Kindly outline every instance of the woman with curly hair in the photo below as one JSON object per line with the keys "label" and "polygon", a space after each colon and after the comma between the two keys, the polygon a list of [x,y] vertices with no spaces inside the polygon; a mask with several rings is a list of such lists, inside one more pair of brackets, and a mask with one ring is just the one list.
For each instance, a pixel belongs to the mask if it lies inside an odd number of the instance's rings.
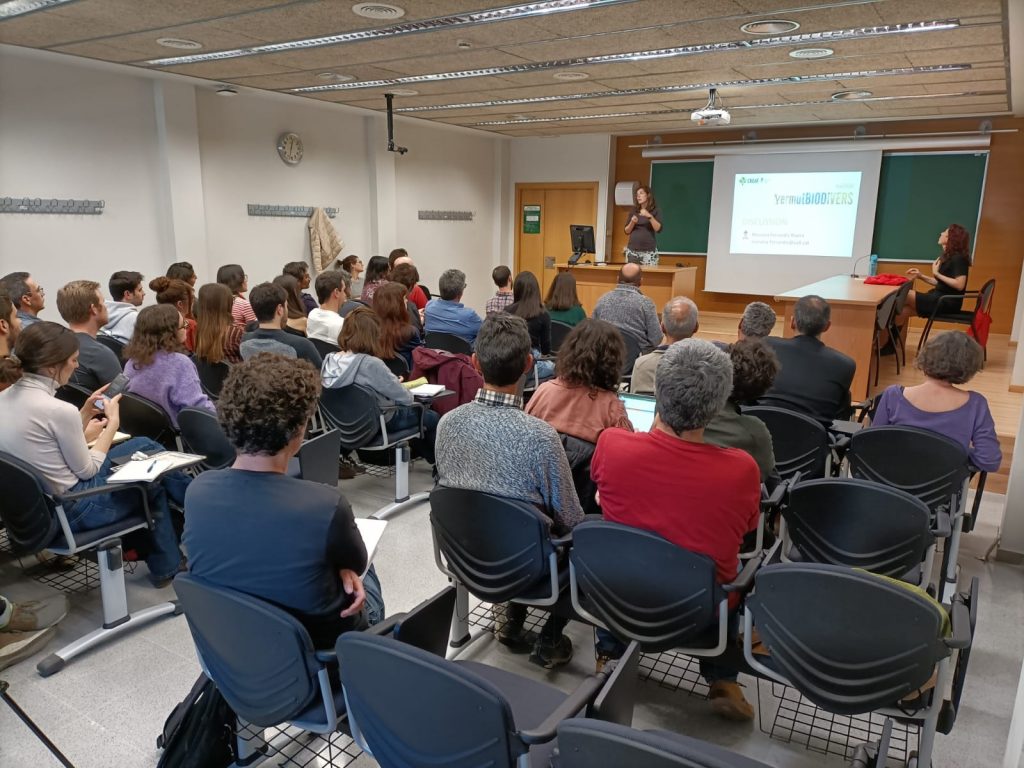
{"label": "woman with curly hair", "polygon": [[[970,236],[964,227],[958,224],[952,224],[940,234],[937,243],[942,249],[942,254],[931,264],[932,276],[925,275],[917,268],[908,268],[907,273],[911,280],[918,280],[935,287],[924,293],[914,290],[909,291],[902,317],[907,318],[915,314],[920,317],[930,317],[942,296],[961,296],[965,293],[970,265]],[[962,297],[959,301],[949,300],[943,302],[942,308],[944,312],[960,311],[962,304]]]}
{"label": "woman with curly hair", "polygon": [[594,319],[584,319],[570,332],[561,346],[555,369],[556,377],[540,386],[529,402],[526,411],[554,427],[556,431],[595,444],[599,435],[607,427],[620,427],[632,431],[632,427],[617,391],[625,350],[620,332],[609,323]]}
{"label": "woman with curly hair", "polygon": [[424,345],[420,335],[410,321],[406,288],[403,284],[393,281],[380,286],[374,294],[373,303],[373,310],[377,315],[381,322],[380,344],[386,360],[400,355],[412,370],[412,349]]}
{"label": "woman with curly hair", "polygon": [[741,406],[756,403],[771,387],[780,368],[779,361],[771,348],[759,339],[747,339],[731,344],[728,349],[733,368],[733,385],[731,394],[721,410],[704,430],[704,441],[722,447],[738,448],[750,454],[758,464],[762,482],[769,481],[776,476],[774,452],[770,434],[764,423],[759,418],[741,413]]}
{"label": "woman with curly hair", "polygon": [[178,412],[187,407],[197,407],[215,411],[215,406],[202,390],[196,367],[183,352],[186,327],[183,317],[173,305],[164,304],[144,308],[139,314],[134,334],[123,353],[126,359],[125,374],[129,378],[128,391],[152,401],[162,407],[176,427]]}
{"label": "woman with curly hair", "polygon": [[196,322],[192,315],[193,310],[194,292],[192,286],[184,280],[165,277],[157,277],[149,283],[150,289],[154,292],[157,304],[168,304],[174,306],[181,314],[186,325],[185,346],[190,353],[194,351],[195,343]]}
{"label": "woman with curly hair", "polygon": [[234,323],[232,317],[232,304],[233,298],[229,289],[221,283],[210,283],[201,287],[194,308],[197,324],[194,353],[196,358],[211,364],[225,362],[233,364],[241,362],[240,346],[244,332],[242,328]]}

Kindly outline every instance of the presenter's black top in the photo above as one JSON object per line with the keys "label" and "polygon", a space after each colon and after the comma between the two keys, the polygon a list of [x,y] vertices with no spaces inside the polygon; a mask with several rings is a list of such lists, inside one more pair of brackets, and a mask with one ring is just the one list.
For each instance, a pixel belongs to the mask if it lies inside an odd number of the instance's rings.
{"label": "presenter's black top", "polygon": [[[958,290],[937,279],[937,284],[930,292],[917,294],[915,305],[918,315],[924,317],[930,317],[940,297],[945,296],[961,296],[965,293],[966,287],[962,290]],[[956,278],[969,275],[970,262],[968,256],[963,254],[954,254],[939,265],[938,273],[949,278]],[[944,301],[941,309],[942,313],[960,311],[962,307],[962,299],[960,302],[952,301]]]}
{"label": "presenter's black top", "polygon": [[[630,250],[641,252],[657,250],[655,233],[649,217],[640,216],[640,207],[634,206],[627,218],[627,223],[633,216],[637,216],[638,221],[629,235],[628,246]],[[656,220],[664,226],[659,209],[655,207],[647,210]]]}
{"label": "presenter's black top", "polygon": [[367,553],[348,502],[335,488],[274,473],[228,469],[204,472],[191,483],[186,493],[187,516],[182,540],[188,551],[190,573],[210,582],[267,600],[295,615],[309,631],[316,648],[332,647],[341,631],[366,628],[365,613],[344,619],[338,615],[353,599],[343,591],[338,570],[348,569],[360,574],[367,566]]}

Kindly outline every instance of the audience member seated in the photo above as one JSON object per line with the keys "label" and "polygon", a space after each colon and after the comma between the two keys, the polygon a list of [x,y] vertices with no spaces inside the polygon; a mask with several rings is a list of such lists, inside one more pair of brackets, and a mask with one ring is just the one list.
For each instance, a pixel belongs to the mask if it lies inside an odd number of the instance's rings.
{"label": "audience member seated", "polygon": [[[522,398],[516,393],[519,380],[532,366],[531,343],[525,321],[506,312],[489,316],[482,324],[473,362],[484,378],[484,386],[473,401],[444,414],[438,427],[438,481],[441,486],[481,491],[531,503],[552,518],[552,532],[558,536],[567,532],[583,519],[566,454],[554,427],[522,411]],[[548,668],[568,663],[572,656],[572,643],[562,632],[568,620],[551,614],[537,639],[523,627],[527,612],[526,606],[513,603],[507,609],[508,620],[499,635],[500,642],[518,654],[532,651],[531,660]]]}
{"label": "audience member seated", "polygon": [[212,364],[223,362],[232,364],[241,362],[240,346],[244,332],[241,327],[233,323],[232,310],[233,298],[229,289],[221,283],[209,283],[200,288],[194,309],[197,323],[196,340],[194,352],[196,358]]}
{"label": "audience member seated", "polygon": [[318,306],[317,301],[305,290],[310,287],[311,277],[308,266],[305,262],[299,261],[288,262],[283,268],[282,274],[291,276],[296,280],[300,293],[301,302],[307,316],[314,309]]}
{"label": "audience member seated", "polygon": [[57,305],[59,313],[78,338],[77,368],[71,374],[70,383],[83,387],[91,392],[112,382],[122,371],[122,363],[113,351],[96,340],[99,329],[107,322],[107,309],[99,289],[99,284],[93,281],[79,280],[69,283],[57,291]]}
{"label": "audience member seated", "polygon": [[593,317],[610,323],[624,332],[629,333],[639,342],[641,352],[649,351],[657,346],[662,335],[657,313],[654,302],[639,291],[642,281],[642,270],[639,264],[631,263],[622,266],[619,273],[617,286],[599,299],[594,309]]}
{"label": "audience member seated", "polygon": [[[404,265],[415,266],[413,260],[408,254],[407,250],[403,248],[397,248],[390,253],[388,258],[390,275],[389,280],[395,280],[393,273],[396,267]],[[409,291],[410,299],[416,307],[418,311],[423,311],[428,301],[428,295],[420,285],[416,284]]]}
{"label": "audience member seated", "polygon": [[185,407],[196,407],[215,412],[215,406],[202,389],[195,365],[183,352],[186,327],[183,317],[172,305],[159,304],[145,308],[140,312],[133,337],[125,349],[125,374],[129,377],[128,391],[154,402],[166,412],[176,428],[178,415]]}
{"label": "audience member seated", "polygon": [[[103,411],[95,407],[96,400],[102,396],[102,387],[90,396],[81,411],[53,396],[57,389],[69,381],[77,363],[79,335],[55,323],[38,322],[20,332],[14,356],[0,360],[6,376],[15,378],[15,383],[0,393],[0,410],[5,414],[18,414],[18,418],[0,418],[0,451],[11,453],[32,466],[49,494],[59,495],[105,486],[113,468],[112,459],[130,456],[137,451],[160,452],[164,448],[148,438],[132,438],[112,448],[119,423],[120,395],[105,400]],[[168,501],[181,504],[189,479],[180,472],[170,472],[146,486],[154,524],[147,563],[150,582],[158,588],[169,585],[182,562]],[[137,493],[123,492],[104,493],[63,504],[72,531],[82,531],[105,526],[140,512]]]}
{"label": "audience member seated", "polygon": [[664,306],[660,323],[662,334],[661,344],[650,352],[639,357],[634,363],[629,389],[631,393],[651,395],[655,392],[657,366],[662,356],[671,344],[692,337],[699,328],[699,313],[696,304],[688,297],[674,297]]}
{"label": "audience member seated", "polygon": [[362,302],[368,306],[372,305],[373,294],[379,286],[388,281],[390,269],[388,261],[384,256],[373,256],[368,263],[362,291],[359,297]]}
{"label": "audience member seated", "polygon": [[964,333],[952,331],[933,337],[918,354],[916,364],[926,378],[923,383],[905,388],[899,385],[889,386],[881,396],[871,426],[897,425],[922,428],[939,433],[960,443],[968,452],[972,464],[984,471],[995,472],[1001,464],[1002,454],[987,400],[981,393],[959,389],[956,384],[966,384],[983,367],[983,350],[977,342]]}
{"label": "audience member seated", "polygon": [[850,388],[856,368],[856,362],[847,355],[826,346],[819,337],[830,328],[830,306],[826,300],[816,295],[801,297],[795,304],[792,328],[798,333],[791,338],[767,337],[766,341],[775,353],[781,366],[771,389],[759,400],[760,404],[793,410],[810,416],[829,426],[834,419],[847,419],[851,412]]}
{"label": "audience member seated", "polygon": [[423,341],[416,329],[410,322],[406,287],[398,282],[390,282],[377,289],[373,302],[373,310],[379,318],[381,327],[380,338],[381,351],[385,360],[398,356],[405,360],[410,370],[413,364],[412,357],[412,350],[423,345]]}
{"label": "audience member seated", "polygon": [[175,307],[183,317],[186,326],[184,344],[189,353],[193,352],[195,348],[195,342],[196,322],[193,315],[194,292],[191,285],[186,281],[164,277],[158,277],[150,282],[149,287],[154,292],[157,304],[167,304]]}
{"label": "audience member seated", "polygon": [[274,278],[272,282],[284,289],[286,297],[286,314],[284,330],[305,337],[307,325],[307,313],[302,300],[298,282],[290,275],[285,274]]}
{"label": "audience member seated", "polygon": [[16,308],[22,328],[40,320],[38,316],[45,306],[45,291],[31,276],[29,272],[12,272],[0,279],[0,288],[5,291]]}
{"label": "audience member seated", "polygon": [[749,339],[735,342],[727,350],[733,366],[732,390],[728,400],[704,431],[704,438],[707,443],[724,447],[738,448],[750,454],[757,463],[762,481],[773,487],[778,480],[775,468],[775,460],[771,436],[764,422],[754,416],[741,414],[741,406],[754,404],[770,388],[779,369],[779,362],[771,349],[760,339]]}
{"label": "audience member seated", "polygon": [[540,287],[536,278],[531,272],[525,271],[516,276],[513,287],[514,302],[506,308],[506,312],[523,318],[526,322],[530,334],[537,378],[541,380],[551,378],[554,374],[554,365],[551,361],[540,359],[542,355],[551,355],[551,329],[550,318],[541,301]]}
{"label": "audience member seated", "polygon": [[338,267],[348,273],[351,279],[350,289],[349,293],[350,297],[355,297],[361,294],[362,286],[362,279],[360,277],[365,270],[362,260],[357,256],[353,254],[346,257],[338,262]]}
{"label": "audience member seated", "polygon": [[419,308],[409,297],[414,289],[421,288],[418,284],[420,278],[417,268],[410,263],[400,263],[391,271],[391,281],[399,283],[405,287],[407,294],[407,307],[409,315],[409,320],[419,335],[423,336],[423,322],[424,310]]}
{"label": "audience member seated", "polygon": [[492,280],[497,288],[495,295],[486,302],[484,314],[488,315],[504,311],[514,300],[513,294],[511,269],[504,265],[499,265],[492,270]]}
{"label": "audience member seated", "polygon": [[[690,338],[672,345],[660,360],[656,388],[657,414],[651,432],[635,433],[613,428],[602,432],[590,467],[597,488],[605,520],[649,530],[692,552],[714,559],[719,583],[732,582],[739,570],[738,554],[745,534],[756,528],[759,519],[760,479],[756,462],[744,451],[710,445],[704,441],[704,429],[724,407],[733,386],[733,370],[728,356],[709,342]],[[711,708],[721,716],[735,720],[752,720],[753,712],[736,681],[737,671],[714,659],[700,659],[701,672],[709,684]],[[624,645],[605,630],[598,630],[599,658],[620,656]],[[732,597],[729,605],[735,609],[738,600]]]}
{"label": "audience member seated", "polygon": [[291,356],[286,348],[290,348],[296,357],[306,360],[319,369],[323,360],[315,347],[308,339],[283,330],[285,323],[287,295],[284,288],[274,283],[260,283],[250,293],[251,306],[259,324],[258,329],[244,334],[240,348],[243,359],[248,359],[262,352],[269,352]]}
{"label": "audience member seated", "polygon": [[3,366],[2,360],[12,354],[21,328],[21,323],[18,317],[16,308],[6,293],[0,287],[0,392],[15,382],[6,376],[7,368]]}
{"label": "audience member seated", "polygon": [[[340,352],[329,354],[322,365],[322,384],[328,388],[340,388],[355,384],[371,390],[382,408],[392,408],[384,413],[388,430],[398,431],[411,428],[420,423],[421,408],[414,406],[414,398],[382,361],[386,354],[381,348],[381,321],[373,311],[365,307],[353,311],[346,319],[339,337]],[[435,464],[435,437],[439,416],[428,408],[423,415],[424,438],[411,441],[413,448],[431,464]]]}
{"label": "audience member seated", "polygon": [[777,318],[775,311],[767,303],[756,301],[748,304],[745,308],[739,323],[737,336],[738,340],[757,340],[767,338],[774,329]]}
{"label": "audience member seated", "polygon": [[429,301],[425,310],[424,327],[426,335],[435,332],[455,335],[465,340],[469,345],[474,345],[481,323],[481,318],[474,310],[461,304],[461,300],[466,287],[466,276],[461,270],[450,269],[441,274],[439,281],[439,297]]}
{"label": "audience member seated", "polygon": [[348,273],[339,269],[332,269],[323,272],[316,277],[315,286],[319,306],[310,311],[307,320],[307,338],[316,339],[337,346],[337,340],[343,324],[343,319],[339,313],[340,308],[348,300],[350,280]]}
{"label": "audience member seated", "polygon": [[231,310],[233,323],[243,329],[250,323],[258,321],[250,303],[245,297],[248,287],[247,276],[241,266],[236,264],[228,264],[219,268],[217,274],[217,282],[227,286],[233,297]]}
{"label": "audience member seated", "polygon": [[575,277],[570,272],[559,272],[550,285],[545,302],[546,308],[552,321],[556,321],[573,327],[587,317],[578,297]]}
{"label": "audience member seated", "polygon": [[191,263],[187,262],[176,262],[169,266],[165,276],[171,279],[180,279],[187,283],[193,289],[197,281],[197,276]]}
{"label": "audience member seated", "polygon": [[110,336],[125,344],[131,339],[139,310],[143,303],[145,296],[142,273],[133,271],[119,271],[112,274],[108,284],[111,301],[107,302],[108,320],[100,332]]}
{"label": "audience member seated", "polygon": [[361,580],[368,556],[348,501],[334,487],[286,476],[289,460],[298,453],[320,392],[319,373],[309,365],[265,353],[234,367],[223,387],[217,417],[238,454],[232,468],[203,472],[188,489],[183,540],[189,555],[189,572],[209,582],[265,599],[295,615],[306,627],[316,648],[332,648],[339,634],[381,621],[385,609],[373,569]]}
{"label": "audience member seated", "polygon": [[633,429],[617,390],[625,349],[619,331],[602,320],[585,319],[571,331],[561,349],[556,364],[556,378],[541,385],[527,404],[526,413],[542,419],[561,433],[589,443],[596,443],[601,431],[610,427]]}

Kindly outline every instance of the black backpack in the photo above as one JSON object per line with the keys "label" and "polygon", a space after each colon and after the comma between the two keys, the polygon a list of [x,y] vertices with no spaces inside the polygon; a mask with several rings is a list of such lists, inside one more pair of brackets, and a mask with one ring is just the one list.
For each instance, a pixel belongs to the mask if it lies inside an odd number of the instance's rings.
{"label": "black backpack", "polygon": [[185,699],[174,708],[166,720],[162,733],[157,739],[157,747],[164,750],[158,763],[158,768],[224,768],[236,761],[234,732],[236,724],[235,715],[213,682],[201,673],[198,679]]}

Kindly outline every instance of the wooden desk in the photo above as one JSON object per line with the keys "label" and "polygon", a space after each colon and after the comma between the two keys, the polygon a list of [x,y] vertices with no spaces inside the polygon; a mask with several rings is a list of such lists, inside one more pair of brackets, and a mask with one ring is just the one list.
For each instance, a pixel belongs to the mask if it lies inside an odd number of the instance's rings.
{"label": "wooden desk", "polygon": [[[659,314],[666,303],[674,296],[685,296],[692,299],[696,296],[695,283],[697,267],[672,267],[658,266],[656,267],[643,267],[643,278],[641,292],[653,301]],[[581,303],[588,316],[592,314],[595,304],[600,297],[615,287],[622,264],[590,265],[578,264],[571,267],[565,263],[555,265],[559,272],[571,271],[577,282],[577,293]]]}
{"label": "wooden desk", "polygon": [[850,389],[854,402],[865,400],[869,395],[871,376],[873,369],[872,343],[878,305],[899,286],[865,285],[862,278],[852,278],[847,275],[840,275],[801,287],[774,297],[776,301],[783,303],[785,309],[784,334],[787,338],[795,335],[792,325],[793,310],[797,299],[809,295],[817,295],[827,300],[831,308],[831,328],[821,337],[825,344],[852,357],[858,366]]}

